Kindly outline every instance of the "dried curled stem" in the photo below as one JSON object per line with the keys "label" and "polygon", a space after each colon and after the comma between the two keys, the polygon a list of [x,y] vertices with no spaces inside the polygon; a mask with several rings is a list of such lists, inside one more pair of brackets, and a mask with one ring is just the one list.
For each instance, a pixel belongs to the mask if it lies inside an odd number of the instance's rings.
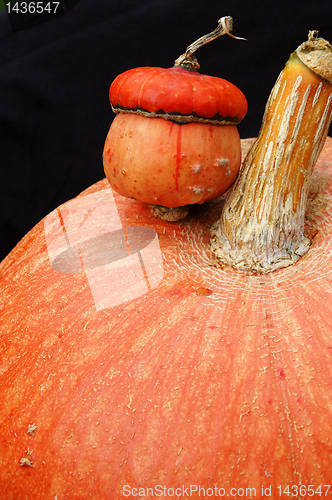
{"label": "dried curled stem", "polygon": [[201,37],[197,40],[187,47],[186,52],[176,59],[174,65],[177,66],[186,67],[192,70],[198,70],[200,66],[194,53],[201,47],[221,36],[226,34],[236,39],[245,40],[245,38],[238,37],[234,36],[231,32],[233,28],[233,20],[231,16],[226,16],[218,19],[218,25],[216,29],[210,33]]}

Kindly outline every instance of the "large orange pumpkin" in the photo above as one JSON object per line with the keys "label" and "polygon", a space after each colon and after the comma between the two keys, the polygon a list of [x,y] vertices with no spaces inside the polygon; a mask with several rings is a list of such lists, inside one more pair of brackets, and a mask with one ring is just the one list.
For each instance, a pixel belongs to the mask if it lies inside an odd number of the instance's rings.
{"label": "large orange pumpkin", "polygon": [[197,206],[185,221],[172,224],[154,218],[148,206],[114,193],[105,178],[77,198],[61,206],[37,225],[0,265],[1,288],[0,469],[0,500],[60,499],[188,498],[331,498],[332,454],[332,366],[331,273],[332,203],[332,138],[328,138],[315,170],[320,190],[312,190],[306,227],[314,239],[311,248],[295,265],[261,277],[216,268],[208,245],[210,224],[219,217],[222,199]]}
{"label": "large orange pumpkin", "polygon": [[188,47],[186,53],[177,60],[174,67],[166,69],[153,67],[135,68],[122,73],[113,82],[110,88],[110,100],[113,110],[117,115],[111,125],[104,147],[104,168],[106,176],[114,190],[123,195],[147,203],[169,207],[176,207],[200,203],[218,197],[232,185],[239,171],[241,156],[240,137],[236,126],[246,114],[247,102],[242,92],[232,84],[223,79],[197,73],[199,66],[193,52],[200,46],[229,31],[232,26],[231,18],[222,18],[216,30]]}

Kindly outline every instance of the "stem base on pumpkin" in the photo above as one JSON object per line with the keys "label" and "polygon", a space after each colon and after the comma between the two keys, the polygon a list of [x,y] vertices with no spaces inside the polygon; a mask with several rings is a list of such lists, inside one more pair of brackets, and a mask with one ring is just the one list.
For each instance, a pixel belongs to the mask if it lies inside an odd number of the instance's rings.
{"label": "stem base on pumpkin", "polygon": [[246,158],[239,176],[225,204],[221,218],[212,229],[211,249],[221,263],[242,270],[265,273],[293,264],[310,249],[310,241],[304,234],[304,220],[310,176],[326,138],[332,114],[332,85],[309,69],[294,53],[279,77],[272,91],[267,104],[259,137]]}
{"label": "stem base on pumpkin", "polygon": [[[240,248],[232,245],[223,233],[222,229],[219,222],[212,227],[211,234],[211,248],[215,255],[221,263],[238,269],[238,270],[264,274],[278,269],[287,267],[298,261],[300,257],[306,253],[310,246],[310,239],[303,235],[294,241],[290,239],[289,243],[278,248],[278,245],[272,246],[267,250],[263,248],[251,248],[256,245],[245,245]],[[271,234],[271,240],[273,240],[275,235]]]}

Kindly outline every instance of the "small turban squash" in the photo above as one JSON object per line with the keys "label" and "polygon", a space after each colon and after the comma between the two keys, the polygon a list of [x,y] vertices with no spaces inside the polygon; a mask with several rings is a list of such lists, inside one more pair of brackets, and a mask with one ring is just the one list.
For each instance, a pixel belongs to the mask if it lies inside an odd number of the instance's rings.
{"label": "small turban squash", "polygon": [[247,101],[242,92],[231,83],[223,79],[201,74],[196,71],[198,63],[190,64],[185,60],[177,64],[177,60],[174,67],[166,69],[155,67],[140,67],[129,70],[116,77],[110,88],[110,103],[116,116],[110,128],[104,147],[104,168],[107,179],[115,191],[126,197],[133,198],[142,202],[170,207],[178,207],[203,202],[218,197],[232,185],[239,171],[241,156],[240,137],[236,126],[247,113]]}

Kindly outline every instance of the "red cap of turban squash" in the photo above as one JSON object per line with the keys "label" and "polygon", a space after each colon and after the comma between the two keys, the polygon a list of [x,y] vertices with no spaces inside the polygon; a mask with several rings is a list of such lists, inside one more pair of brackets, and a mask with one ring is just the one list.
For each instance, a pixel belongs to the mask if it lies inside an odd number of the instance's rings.
{"label": "red cap of turban squash", "polygon": [[123,73],[114,80],[110,88],[110,102],[115,113],[124,112],[135,113],[150,117],[159,117],[179,123],[197,122],[224,125],[232,125],[237,124],[243,119],[247,110],[247,101],[243,94],[235,85],[221,78],[200,74],[196,71],[188,70],[179,66],[166,69],[155,67],[134,68]]}

